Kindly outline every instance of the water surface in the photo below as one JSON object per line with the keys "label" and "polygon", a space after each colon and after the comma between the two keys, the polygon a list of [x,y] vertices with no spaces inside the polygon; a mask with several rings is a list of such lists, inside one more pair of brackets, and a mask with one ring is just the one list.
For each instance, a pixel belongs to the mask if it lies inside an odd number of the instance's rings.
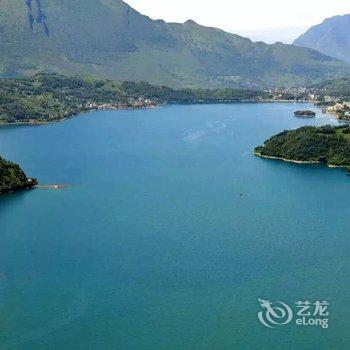
{"label": "water surface", "polygon": [[[177,349],[349,349],[350,306],[349,203],[350,179],[343,170],[333,170],[317,165],[297,165],[257,158],[252,155],[252,149],[276,132],[304,125],[337,123],[328,115],[318,115],[316,119],[293,118],[293,111],[311,106],[291,104],[234,104],[220,105],[166,106],[148,110],[94,112],[60,123],[35,127],[4,127],[0,129],[0,154],[21,164],[27,173],[38,178],[40,182],[70,184],[68,189],[54,191],[41,189],[0,198],[0,349]],[[264,327],[257,321],[258,298],[294,303],[299,300],[326,300],[330,302],[330,329],[299,327],[291,324],[272,330]]]}

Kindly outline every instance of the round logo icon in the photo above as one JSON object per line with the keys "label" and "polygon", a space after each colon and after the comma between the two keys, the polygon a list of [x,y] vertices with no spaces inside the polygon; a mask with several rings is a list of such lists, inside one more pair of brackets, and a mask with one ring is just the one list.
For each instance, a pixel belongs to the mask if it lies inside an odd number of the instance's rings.
{"label": "round logo icon", "polygon": [[288,324],[292,321],[293,315],[292,309],[288,305],[284,303],[279,301],[280,302],[273,303],[269,301],[261,299],[258,299],[261,306],[264,309],[258,313],[258,318],[261,323],[265,326],[269,328],[274,328],[275,326],[279,326]]}

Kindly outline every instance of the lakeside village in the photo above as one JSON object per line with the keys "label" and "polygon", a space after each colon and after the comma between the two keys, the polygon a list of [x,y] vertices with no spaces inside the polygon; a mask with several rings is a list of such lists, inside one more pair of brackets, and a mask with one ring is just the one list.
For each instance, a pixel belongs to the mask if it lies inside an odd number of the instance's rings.
{"label": "lakeside village", "polygon": [[157,106],[157,102],[149,99],[145,99],[140,97],[141,98],[135,99],[130,98],[127,102],[97,102],[89,101],[71,106],[67,106],[62,110],[48,114],[46,119],[29,119],[26,121],[20,121],[16,123],[21,124],[29,124],[34,125],[41,124],[45,124],[49,122],[54,122],[63,119],[72,117],[84,112],[102,110],[113,110],[130,109],[134,109],[151,108]]}
{"label": "lakeside village", "polygon": [[[346,121],[350,122],[350,103],[340,98],[334,96],[318,94],[317,92],[307,88],[277,89],[263,91],[263,96],[256,96],[255,98],[247,99],[244,101],[267,102],[298,102],[313,103],[316,107],[321,108],[323,113],[332,113],[339,121]],[[18,121],[19,124],[44,124],[48,122],[52,122],[78,115],[80,113],[89,111],[100,110],[140,109],[156,107],[159,103],[157,99],[152,100],[146,98],[141,97],[137,98],[130,98],[123,102],[96,102],[91,100],[87,100],[81,103],[67,105],[62,109],[49,113],[46,118],[32,119],[25,121]],[[230,101],[224,100],[219,100],[225,103]],[[200,101],[202,104],[204,101]],[[306,117],[304,114],[302,117]]]}
{"label": "lakeside village", "polygon": [[[319,89],[304,87],[295,87],[293,88],[278,88],[262,90],[264,97],[260,97],[255,98],[255,101],[261,101],[266,100],[265,97],[268,96],[267,101],[288,101],[312,103],[317,107],[322,109],[323,113],[330,113],[336,116],[340,120],[350,121],[350,96],[345,97],[332,94],[326,89]],[[140,97],[134,99],[130,98],[127,103],[88,103],[86,107],[90,110],[113,109],[136,108],[144,108],[157,106],[159,102],[156,100],[147,99]]]}
{"label": "lakeside village", "polygon": [[[86,108],[89,110],[114,110],[130,108],[141,108],[154,107],[158,104],[154,101],[149,99],[137,98],[139,99],[131,99],[126,103],[100,103],[90,102],[85,105],[84,108]],[[83,109],[83,105],[79,106]]]}
{"label": "lakeside village", "polygon": [[335,115],[339,120],[350,121],[350,96],[346,97],[339,96],[335,96],[330,93],[325,89],[318,89],[302,87],[297,88],[283,88],[267,89],[263,91],[271,96],[271,100],[280,101],[286,101],[305,102],[314,103],[317,107],[321,108],[324,113],[330,113]]}
{"label": "lakeside village", "polygon": [[[275,101],[284,102],[282,101],[313,103],[316,107],[321,108],[323,113],[329,113],[334,115],[337,119],[345,121],[350,121],[350,97],[345,101],[341,98],[335,96],[327,95],[320,91],[303,87],[300,88],[276,89],[263,90],[264,94],[268,94],[269,98],[267,100],[264,98],[256,98],[255,101]],[[137,108],[135,109],[154,107],[158,105],[158,101],[140,97],[135,99],[129,99],[127,103],[98,103],[89,101],[85,104],[78,106],[78,111],[107,110],[115,110],[129,108]]]}
{"label": "lakeside village", "polygon": [[335,114],[339,120],[343,120],[350,121],[350,102],[335,102],[333,105],[329,106],[326,107],[326,111],[329,113]]}
{"label": "lakeside village", "polygon": [[[317,87],[271,88],[262,90],[222,89],[211,90],[207,89],[173,89],[165,87],[158,87],[143,83],[128,83],[114,84],[108,81],[86,81],[79,78],[69,78],[61,76],[41,74],[24,80],[9,79],[3,81],[0,87],[0,93],[3,97],[0,101],[0,124],[41,124],[53,122],[75,116],[81,113],[96,110],[116,110],[130,108],[147,108],[156,106],[160,104],[175,103],[183,104],[194,103],[272,102],[304,102],[313,103],[325,113],[332,113],[340,120],[350,121],[350,92],[346,82],[339,87],[335,82],[329,89]],[[294,115],[302,117],[313,117],[316,115],[311,111],[296,111]]]}

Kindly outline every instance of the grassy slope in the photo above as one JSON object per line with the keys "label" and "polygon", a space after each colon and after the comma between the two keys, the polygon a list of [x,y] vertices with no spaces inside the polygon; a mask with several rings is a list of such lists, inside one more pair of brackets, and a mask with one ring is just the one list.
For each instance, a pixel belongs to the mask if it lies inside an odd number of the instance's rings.
{"label": "grassy slope", "polygon": [[[256,43],[238,36],[229,34],[217,29],[202,27],[191,21],[182,24],[168,24],[162,21],[155,21],[141,15],[119,0],[40,0],[50,35],[45,35],[44,24],[34,21],[33,32],[29,27],[28,10],[24,0],[1,0],[0,25],[0,74],[8,76],[21,73],[29,75],[44,70],[48,70],[66,74],[86,74],[98,77],[125,80],[144,80],[154,83],[175,86],[246,86],[251,87],[263,85],[301,85],[311,82],[317,82],[323,79],[350,74],[350,66],[318,54],[314,51],[281,44],[271,45]],[[38,12],[36,0],[32,0],[32,12],[36,20]]]}
{"label": "grassy slope", "polygon": [[324,91],[325,94],[341,97],[348,101],[350,100],[350,78],[341,78],[343,79],[328,80],[313,86],[317,89]]}

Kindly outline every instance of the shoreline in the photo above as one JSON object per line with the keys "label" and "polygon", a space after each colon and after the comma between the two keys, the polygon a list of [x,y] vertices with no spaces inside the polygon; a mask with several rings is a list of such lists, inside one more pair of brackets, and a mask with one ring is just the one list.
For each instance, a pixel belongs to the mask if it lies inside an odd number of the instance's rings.
{"label": "shoreline", "polygon": [[350,119],[345,118],[345,119],[341,117],[340,113],[335,111],[326,111],[326,113],[333,116],[338,122],[343,123],[349,123],[350,121]]}
{"label": "shoreline", "polygon": [[99,111],[129,110],[133,110],[154,108],[160,106],[164,105],[181,104],[185,105],[188,104],[222,104],[245,103],[295,103],[293,102],[302,103],[312,103],[312,101],[308,101],[304,100],[300,101],[288,100],[242,100],[238,101],[233,101],[201,102],[197,101],[192,103],[170,102],[160,103],[152,105],[139,107],[136,106],[132,107],[125,106],[125,107],[99,108],[98,107],[80,111],[64,117],[51,120],[43,121],[36,121],[32,119],[27,121],[9,122],[4,122],[0,120],[0,127],[11,126],[38,126],[52,124],[65,121],[74,118],[78,117],[82,114],[90,112]]}
{"label": "shoreline", "polygon": [[290,159],[288,159],[280,157],[263,155],[260,153],[255,151],[254,150],[253,155],[258,156],[262,158],[268,159],[279,160],[290,163],[303,164],[323,164],[319,161],[301,161]]}
{"label": "shoreline", "polygon": [[111,108],[93,108],[85,110],[83,110],[61,118],[45,121],[37,121],[30,119],[32,120],[17,122],[6,122],[0,121],[0,127],[13,126],[39,126],[53,124],[66,121],[67,120],[79,117],[83,114],[96,111],[108,111],[127,110],[131,110],[148,109],[156,107],[160,105],[151,105],[153,106],[133,107]]}
{"label": "shoreline", "polygon": [[263,155],[261,153],[254,151],[253,150],[253,155],[263,158],[267,159],[278,160],[283,161],[289,163],[299,164],[308,165],[306,164],[313,165],[311,164],[318,165],[323,165],[323,164],[330,168],[337,168],[348,169],[350,166],[344,165],[343,166],[339,165],[334,165],[317,161],[300,161],[291,159],[281,158],[283,157],[278,157]]}

